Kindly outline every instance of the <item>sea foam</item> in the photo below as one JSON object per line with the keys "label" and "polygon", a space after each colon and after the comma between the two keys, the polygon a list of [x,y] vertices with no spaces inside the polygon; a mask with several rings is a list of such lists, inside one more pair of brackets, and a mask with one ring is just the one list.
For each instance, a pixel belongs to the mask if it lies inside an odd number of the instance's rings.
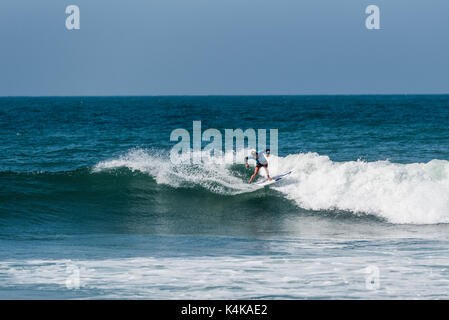
{"label": "sea foam", "polygon": [[389,222],[394,223],[425,224],[449,223],[449,161],[433,160],[427,163],[400,164],[387,161],[366,162],[362,161],[336,162],[330,160],[328,156],[321,156],[314,153],[290,155],[279,159],[277,168],[271,168],[277,171],[294,170],[292,178],[283,185],[275,188],[305,209],[320,210],[330,210],[335,209],[344,210],[356,213],[369,213],[385,219]]}

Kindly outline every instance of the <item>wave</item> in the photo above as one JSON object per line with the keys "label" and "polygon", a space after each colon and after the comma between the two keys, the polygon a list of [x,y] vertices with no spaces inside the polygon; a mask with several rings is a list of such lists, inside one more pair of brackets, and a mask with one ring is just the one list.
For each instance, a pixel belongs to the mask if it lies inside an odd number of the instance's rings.
{"label": "wave", "polygon": [[[170,192],[171,197],[177,197],[176,193],[186,191],[193,196],[198,193],[210,193],[215,201],[232,201],[234,196],[245,195],[237,200],[247,199],[252,200],[268,196],[271,201],[289,200],[287,202],[309,211],[310,214],[327,216],[332,215],[358,216],[367,214],[394,224],[430,224],[449,223],[449,160],[435,160],[425,163],[400,164],[387,161],[366,162],[362,161],[334,162],[327,156],[311,153],[301,153],[280,157],[271,156],[268,160],[271,176],[293,170],[291,175],[270,188],[258,192],[258,188],[247,183],[252,171],[244,168],[243,164],[232,164],[231,158],[243,159],[248,150],[240,150],[236,155],[230,154],[221,155],[199,164],[173,164],[170,160],[168,152],[136,148],[129,151],[115,158],[99,162],[91,167],[85,167],[70,171],[50,172],[0,172],[0,177],[7,187],[3,191],[3,200],[20,199],[38,201],[51,200],[65,196],[69,199],[108,199],[112,196],[136,197],[136,193],[141,197],[151,198],[153,194]],[[261,169],[261,175],[265,177],[265,172]]]}
{"label": "wave", "polygon": [[[281,157],[272,156],[268,159],[271,176],[293,169],[293,174],[272,188],[304,209],[320,211],[326,210],[341,210],[356,214],[370,214],[395,224],[426,224],[449,223],[449,161],[441,160],[433,160],[427,163],[398,164],[387,161],[367,162],[363,161],[333,162],[329,157],[313,153],[299,153]],[[211,192],[226,195],[234,195],[254,191],[256,187],[246,184],[250,173],[241,165],[233,165],[226,161],[231,155],[221,155],[197,165],[176,165],[171,163],[167,154],[155,151],[140,149],[134,149],[117,158],[100,162],[91,169],[93,173],[105,172],[125,167],[132,171],[150,175],[159,184],[169,185],[174,188],[200,186]],[[242,150],[237,153],[237,158],[243,158],[248,150]],[[262,169],[260,174],[265,175]]]}

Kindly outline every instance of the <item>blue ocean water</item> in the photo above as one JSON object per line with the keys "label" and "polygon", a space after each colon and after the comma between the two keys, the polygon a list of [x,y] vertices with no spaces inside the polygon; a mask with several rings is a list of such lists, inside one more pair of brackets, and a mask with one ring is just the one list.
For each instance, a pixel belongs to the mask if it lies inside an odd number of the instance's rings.
{"label": "blue ocean water", "polygon": [[[368,96],[279,96],[71,97],[0,98],[0,298],[98,299],[109,298],[181,299],[186,298],[267,298],[320,299],[343,298],[391,299],[404,298],[448,298],[449,287],[449,95]],[[192,131],[192,122],[200,120],[203,129],[278,129],[279,155],[269,159],[272,174],[294,170],[291,176],[271,188],[253,190],[246,184],[253,171],[240,164],[215,164],[175,165],[167,155],[176,142],[170,141],[170,133],[178,127]],[[242,157],[247,150],[235,150]]]}

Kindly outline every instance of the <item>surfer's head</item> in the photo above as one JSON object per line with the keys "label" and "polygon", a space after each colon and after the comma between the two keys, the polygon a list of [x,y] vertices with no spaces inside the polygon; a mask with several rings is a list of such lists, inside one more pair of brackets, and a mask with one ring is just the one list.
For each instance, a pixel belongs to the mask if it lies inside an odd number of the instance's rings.
{"label": "surfer's head", "polygon": [[270,149],[267,148],[265,151],[265,152],[268,158],[270,155]]}

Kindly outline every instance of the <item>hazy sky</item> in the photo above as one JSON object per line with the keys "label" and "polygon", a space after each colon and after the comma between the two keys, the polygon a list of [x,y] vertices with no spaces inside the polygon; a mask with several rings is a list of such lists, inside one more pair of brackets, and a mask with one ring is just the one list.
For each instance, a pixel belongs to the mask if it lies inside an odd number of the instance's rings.
{"label": "hazy sky", "polygon": [[[133,95],[210,94],[300,94],[449,93],[449,0],[165,0],[0,0],[0,96],[29,95]],[[366,30],[365,25],[365,8],[371,4],[379,5],[381,12],[381,30]],[[69,5],[78,5],[81,12],[81,30],[68,31],[65,26],[66,15],[65,8]]]}

